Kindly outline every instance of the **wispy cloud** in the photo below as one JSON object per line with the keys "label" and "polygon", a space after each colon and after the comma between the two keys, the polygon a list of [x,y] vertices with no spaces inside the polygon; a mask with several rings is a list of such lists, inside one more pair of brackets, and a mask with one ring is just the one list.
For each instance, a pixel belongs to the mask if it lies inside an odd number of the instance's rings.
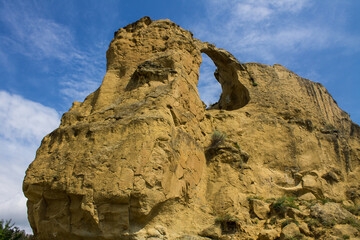
{"label": "wispy cloud", "polygon": [[26,200],[22,193],[22,183],[25,173],[26,168],[35,157],[35,152],[38,147],[43,136],[49,133],[59,125],[60,116],[55,110],[38,103],[25,99],[20,96],[10,94],[4,91],[0,91],[0,166],[0,218],[7,219],[13,219],[16,224],[29,232],[31,231],[28,224],[26,216]]}
{"label": "wispy cloud", "polygon": [[33,14],[32,13],[33,8],[29,2],[20,4],[16,1],[12,2],[8,1],[4,1],[1,9],[0,10],[1,19],[6,25],[10,31],[10,35],[6,36],[2,35],[2,39],[9,49],[25,55],[35,59],[50,58],[56,58],[66,62],[73,57],[72,55],[74,51],[73,44],[73,39],[71,31],[66,27],[51,20],[39,17]]}
{"label": "wispy cloud", "polygon": [[[266,21],[276,16],[285,12],[288,13],[288,12],[295,13],[300,11],[309,4],[308,0],[299,1],[297,0],[260,0],[256,1],[248,0],[239,1],[234,0],[229,2],[230,9],[231,18],[233,22],[240,22],[245,25],[248,23],[257,23]],[[212,0],[212,4],[216,5],[222,2]]]}
{"label": "wispy cloud", "polygon": [[106,71],[105,56],[104,52],[106,51],[105,44],[103,46],[95,48],[88,52],[82,54],[82,56],[78,58],[73,60],[74,65],[71,67],[71,71],[69,71],[61,77],[60,82],[61,89],[60,90],[66,100],[77,101],[83,101],[85,97],[95,90],[100,86],[103,77]]}
{"label": "wispy cloud", "polygon": [[[32,59],[43,60],[57,60],[60,66],[67,70],[60,75],[56,76],[60,83],[60,91],[66,100],[75,100],[82,101],[85,97],[99,86],[106,69],[105,64],[105,59],[106,43],[102,43],[94,45],[90,48],[84,49],[74,37],[72,29],[64,25],[43,17],[37,12],[36,3],[32,5],[28,2],[8,1],[4,1],[0,13],[0,19],[7,27],[10,34],[6,35],[0,35],[0,38],[3,43],[3,48],[6,48],[8,53],[13,52],[26,56]],[[1,56],[2,59],[7,56]]]}
{"label": "wispy cloud", "polygon": [[316,13],[312,10],[318,7],[316,2],[305,0],[301,1],[295,0],[260,0],[256,1],[248,0],[212,0],[207,2],[207,14],[203,21],[198,21],[192,24],[191,28],[196,32],[198,37],[204,40],[216,43],[219,47],[225,48],[237,55],[243,58],[239,60],[252,61],[258,61],[270,64],[275,62],[282,61],[286,63],[287,57],[308,50],[318,50],[327,49],[335,46],[347,49],[359,49],[357,42],[360,40],[357,36],[352,36],[342,30],[340,25],[335,27],[333,23],[346,16],[330,14],[324,9]]}

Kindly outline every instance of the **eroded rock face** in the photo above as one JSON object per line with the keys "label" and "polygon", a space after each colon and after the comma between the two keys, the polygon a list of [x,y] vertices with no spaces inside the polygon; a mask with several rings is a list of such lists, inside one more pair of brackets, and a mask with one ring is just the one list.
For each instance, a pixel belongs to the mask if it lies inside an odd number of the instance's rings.
{"label": "eroded rock face", "polygon": [[[25,195],[28,199],[28,214],[31,227],[39,239],[174,239],[178,238],[201,239],[221,234],[236,234],[248,237],[257,237],[263,227],[252,227],[248,197],[256,195],[265,198],[278,197],[288,193],[298,196],[310,193],[317,198],[347,199],[356,202],[359,197],[360,128],[338,106],[323,86],[300,77],[280,65],[271,66],[255,63],[241,64],[227,51],[193,38],[192,34],[168,20],[153,21],[146,17],[117,31],[107,51],[107,72],[100,87],[81,103],[75,102],[70,110],[63,115],[60,127],[44,138],[34,161],[27,170],[23,188]],[[224,89],[218,102],[207,111],[199,97],[197,86],[202,53],[208,54],[218,68],[214,75]],[[210,140],[215,130],[226,134],[226,139],[213,147]]]}

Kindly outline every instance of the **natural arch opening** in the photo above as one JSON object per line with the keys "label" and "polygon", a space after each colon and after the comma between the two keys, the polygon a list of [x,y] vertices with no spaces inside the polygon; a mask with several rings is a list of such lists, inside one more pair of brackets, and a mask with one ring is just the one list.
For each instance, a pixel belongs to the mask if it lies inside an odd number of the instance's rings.
{"label": "natural arch opening", "polygon": [[211,108],[212,106],[216,105],[220,98],[220,97],[222,90],[220,83],[217,81],[214,75],[215,71],[217,68],[214,63],[206,54],[202,53],[202,62],[199,71],[199,78],[197,86],[201,100],[206,104],[207,108]]}
{"label": "natural arch opening", "polygon": [[[222,49],[217,49],[214,45],[208,44],[200,51],[206,54],[212,61],[216,65],[216,70],[214,71],[214,75],[217,81],[221,86],[221,93],[218,101],[212,105],[211,105],[206,109],[218,109],[233,110],[241,108],[248,104],[250,97],[248,89],[240,82],[240,71],[246,71],[242,65],[229,53]],[[199,92],[207,89],[205,88],[201,88],[202,85],[200,84]],[[202,96],[204,97],[204,92],[201,92]],[[205,61],[209,58],[205,57]],[[215,98],[216,94],[212,97]],[[207,77],[205,73],[205,77]]]}

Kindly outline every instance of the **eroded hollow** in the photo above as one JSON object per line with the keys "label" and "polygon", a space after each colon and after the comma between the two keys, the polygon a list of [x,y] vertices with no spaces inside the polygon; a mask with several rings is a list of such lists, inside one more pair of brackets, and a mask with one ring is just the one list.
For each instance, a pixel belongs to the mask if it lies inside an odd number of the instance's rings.
{"label": "eroded hollow", "polygon": [[208,109],[216,109],[233,110],[238,109],[243,107],[250,101],[250,97],[248,89],[240,82],[238,72],[244,69],[239,62],[229,53],[224,50],[218,49],[213,47],[202,48],[201,52],[204,53],[211,58],[217,68],[214,73],[216,80],[220,83],[222,90],[219,101],[215,104],[209,107]]}
{"label": "eroded hollow", "polygon": [[202,56],[202,61],[199,72],[199,79],[197,87],[199,92],[200,98],[207,106],[209,108],[217,103],[220,98],[221,93],[222,91],[220,83],[215,79],[214,74],[216,67],[213,62],[207,55],[203,53]]}

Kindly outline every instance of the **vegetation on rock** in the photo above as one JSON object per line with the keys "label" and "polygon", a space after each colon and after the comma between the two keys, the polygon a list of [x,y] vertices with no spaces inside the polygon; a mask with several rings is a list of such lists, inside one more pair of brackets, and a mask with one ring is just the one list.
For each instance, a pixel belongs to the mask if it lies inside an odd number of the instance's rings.
{"label": "vegetation on rock", "polygon": [[210,148],[216,148],[222,144],[223,144],[226,138],[226,134],[218,131],[216,130],[215,130],[212,135],[211,138],[211,143],[209,147]]}
{"label": "vegetation on rock", "polygon": [[298,205],[296,205],[295,200],[297,198],[293,197],[290,197],[284,196],[277,199],[273,202],[271,206],[272,208],[275,212],[276,213],[280,215],[284,215],[288,209],[289,208],[294,208],[298,209]]}
{"label": "vegetation on rock", "polygon": [[0,240],[29,240],[34,239],[32,235],[30,235],[26,234],[24,230],[20,230],[15,224],[15,223],[10,222],[13,220],[9,219],[11,220],[0,220]]}

